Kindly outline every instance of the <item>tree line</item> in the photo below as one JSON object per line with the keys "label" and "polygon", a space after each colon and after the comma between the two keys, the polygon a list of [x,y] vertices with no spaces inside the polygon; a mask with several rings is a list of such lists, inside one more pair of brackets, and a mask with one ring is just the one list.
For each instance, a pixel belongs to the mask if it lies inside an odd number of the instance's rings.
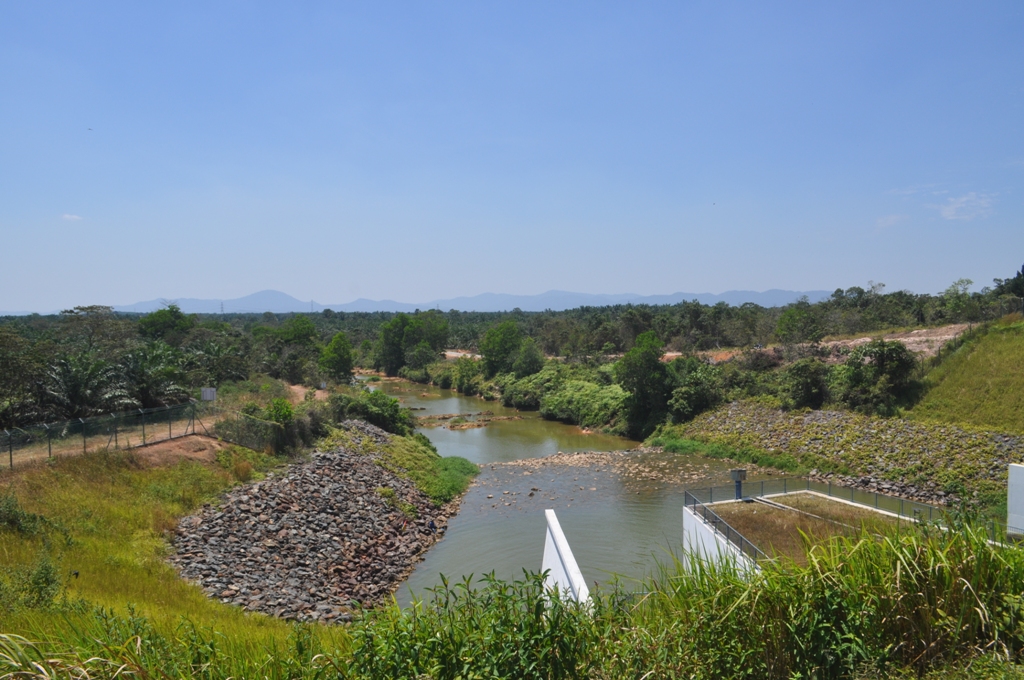
{"label": "tree line", "polygon": [[[188,315],[174,305],[146,315],[122,314],[101,306],[77,307],[58,314],[0,318],[0,427],[12,427],[34,422],[86,417],[119,410],[167,405],[187,400],[197,389],[264,374],[296,384],[316,385],[325,380],[347,381],[356,365],[425,382],[437,382],[498,397],[504,390],[493,381],[499,376],[512,394],[520,394],[506,376],[520,381],[543,372],[547,357],[561,357],[568,367],[605,365],[630,352],[678,351],[687,353],[724,347],[754,348],[772,343],[813,343],[829,335],[868,333],[886,328],[980,321],[996,318],[1024,306],[1024,266],[1021,271],[978,292],[969,292],[972,282],[960,279],[939,295],[886,292],[882,284],[836,290],[828,299],[814,304],[805,299],[783,307],[705,305],[695,301],[669,305],[622,305],[539,312],[512,311],[495,313],[428,310],[414,313],[349,313]],[[596,369],[582,381],[604,388],[615,385],[633,394],[629,377],[619,371]],[[683,387],[696,396],[703,368],[694,363],[665,395]],[[459,348],[483,355],[480,363],[442,362],[444,349]],[[539,407],[539,401],[527,399],[523,405]],[[774,359],[752,358],[754,364]],[[600,398],[610,400],[608,389]]]}

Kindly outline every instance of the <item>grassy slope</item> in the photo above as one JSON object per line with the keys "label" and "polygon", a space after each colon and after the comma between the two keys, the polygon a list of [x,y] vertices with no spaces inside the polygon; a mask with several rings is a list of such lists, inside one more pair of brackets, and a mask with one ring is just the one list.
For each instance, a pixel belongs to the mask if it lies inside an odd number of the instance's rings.
{"label": "grassy slope", "polygon": [[968,424],[1011,432],[1024,432],[1024,322],[997,323],[976,341],[965,346],[933,371],[926,378],[927,391],[924,397],[910,412],[910,417],[916,419]]}
{"label": "grassy slope", "polygon": [[[292,630],[283,622],[261,615],[246,615],[240,610],[207,598],[199,589],[179,579],[174,569],[162,560],[169,548],[164,533],[175,526],[175,519],[209,501],[236,482],[222,465],[184,461],[166,468],[143,468],[130,452],[92,454],[58,460],[53,464],[6,473],[0,479],[6,493],[12,491],[25,511],[41,514],[67,531],[70,544],[58,533],[51,532],[49,537],[25,536],[13,531],[0,531],[0,569],[29,564],[49,553],[65,576],[76,570],[80,576],[67,579],[69,596],[113,610],[123,617],[131,610],[148,618],[160,633],[172,635],[184,618],[202,628],[213,627],[222,634],[225,649],[285,646]],[[15,632],[34,638],[65,637],[69,630],[89,631],[97,624],[90,608],[61,615],[30,610],[4,614],[3,632]]]}

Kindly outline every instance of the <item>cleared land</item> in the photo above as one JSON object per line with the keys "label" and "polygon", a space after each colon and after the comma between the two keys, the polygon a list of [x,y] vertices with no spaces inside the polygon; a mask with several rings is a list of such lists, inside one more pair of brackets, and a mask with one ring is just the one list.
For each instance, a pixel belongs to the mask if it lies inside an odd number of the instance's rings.
{"label": "cleared land", "polygon": [[863,531],[875,533],[895,526],[895,520],[879,513],[808,494],[801,493],[770,499],[794,510],[787,510],[756,502],[741,501],[712,505],[712,510],[770,557],[788,558],[800,565],[806,565],[809,546],[836,536],[857,536]]}

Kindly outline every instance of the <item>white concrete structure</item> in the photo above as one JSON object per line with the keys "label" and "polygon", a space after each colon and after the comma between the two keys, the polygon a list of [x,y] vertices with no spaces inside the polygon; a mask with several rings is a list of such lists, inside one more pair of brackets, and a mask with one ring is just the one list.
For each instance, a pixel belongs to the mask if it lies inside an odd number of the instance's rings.
{"label": "white concrete structure", "polygon": [[589,599],[589,590],[560,526],[554,510],[548,508],[545,512],[547,521],[547,527],[545,545],[541,570],[548,571],[545,583],[550,588],[558,588],[569,599],[582,602]]}
{"label": "white concrete structure", "polygon": [[1016,464],[1009,464],[1007,503],[1007,527],[1008,533],[1024,534],[1024,465]]}
{"label": "white concrete structure", "polygon": [[724,536],[717,531],[690,508],[684,505],[683,510],[683,542],[685,553],[714,563],[725,561],[732,561],[737,568],[744,572],[757,569],[755,562]]}

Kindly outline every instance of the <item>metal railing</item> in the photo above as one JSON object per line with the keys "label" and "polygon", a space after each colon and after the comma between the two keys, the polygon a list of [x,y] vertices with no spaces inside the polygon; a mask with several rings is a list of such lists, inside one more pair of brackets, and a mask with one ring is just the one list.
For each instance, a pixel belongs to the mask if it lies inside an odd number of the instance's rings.
{"label": "metal railing", "polygon": [[723,537],[743,554],[756,562],[767,558],[764,552],[759,549],[695,496],[688,491],[684,491],[684,505],[689,509],[706,524]]}
{"label": "metal railing", "polygon": [[[783,478],[777,479],[742,482],[741,497],[760,497],[788,493],[796,491],[813,491],[831,497],[880,510],[918,521],[941,522],[945,511],[939,507],[894,496],[821,482],[815,482],[805,478]],[[730,484],[702,489],[687,490],[702,503],[712,503],[736,499],[736,484]]]}

